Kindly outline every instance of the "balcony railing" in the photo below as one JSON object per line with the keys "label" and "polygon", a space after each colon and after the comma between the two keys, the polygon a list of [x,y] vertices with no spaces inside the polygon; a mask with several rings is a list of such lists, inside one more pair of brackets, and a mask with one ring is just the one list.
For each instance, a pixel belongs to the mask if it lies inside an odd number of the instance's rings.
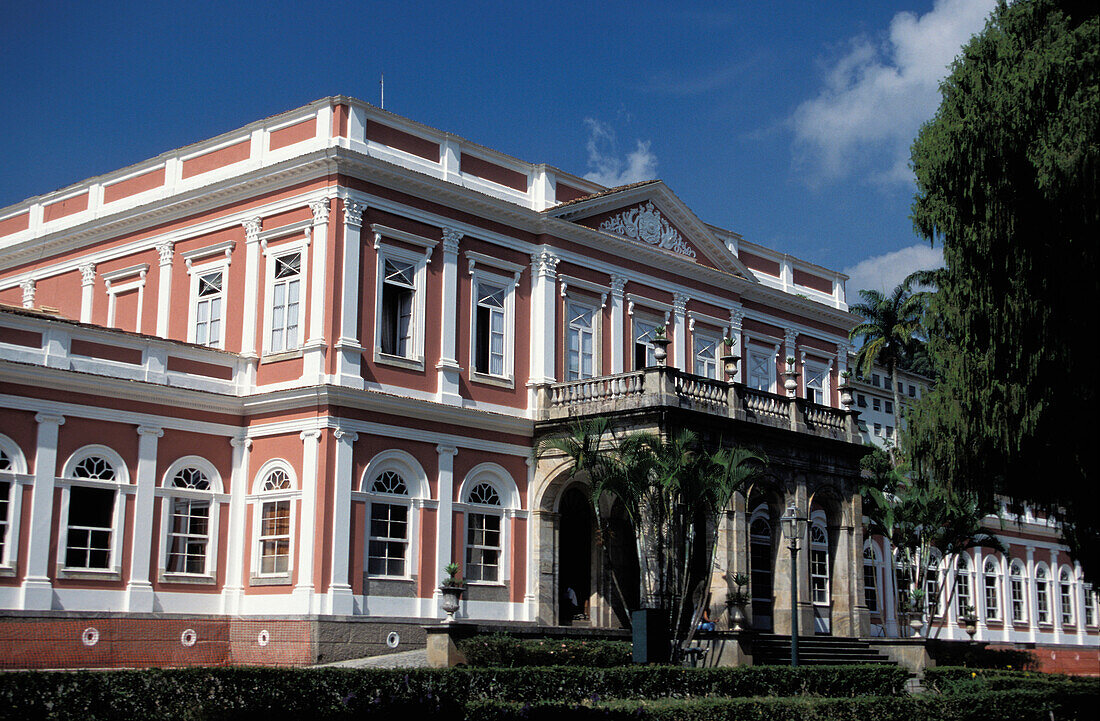
{"label": "balcony railing", "polygon": [[652,367],[643,370],[547,385],[539,388],[537,418],[542,421],[558,421],[594,415],[608,415],[649,409],[674,408],[856,443],[860,442],[855,413],[814,403],[802,398],[792,398],[750,388],[742,384],[709,379],[668,367]]}

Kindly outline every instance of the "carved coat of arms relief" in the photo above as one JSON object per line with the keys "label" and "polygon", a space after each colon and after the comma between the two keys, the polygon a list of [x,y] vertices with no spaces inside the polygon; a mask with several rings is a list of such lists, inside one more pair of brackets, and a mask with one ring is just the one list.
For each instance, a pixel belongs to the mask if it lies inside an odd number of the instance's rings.
{"label": "carved coat of arms relief", "polygon": [[637,240],[694,258],[696,257],[695,251],[686,243],[678,231],[668,223],[651,201],[647,201],[638,207],[623,211],[601,223],[599,229],[632,239]]}

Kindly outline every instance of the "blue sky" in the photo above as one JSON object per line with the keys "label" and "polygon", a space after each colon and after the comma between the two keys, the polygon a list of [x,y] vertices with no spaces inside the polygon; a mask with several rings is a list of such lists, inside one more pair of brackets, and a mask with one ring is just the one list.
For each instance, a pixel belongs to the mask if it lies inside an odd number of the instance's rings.
{"label": "blue sky", "polygon": [[993,0],[908,0],[901,2],[732,2],[715,4],[619,2],[528,3],[206,2],[33,3],[12,1],[0,4],[0,89],[6,111],[0,117],[0,208],[336,93],[379,103],[379,73],[386,73],[386,109],[533,162],[543,162],[608,183],[659,176],[706,221],[735,230],[747,239],[851,274],[850,298],[860,286],[889,288],[910,270],[938,263],[939,253],[914,235],[907,215],[915,188],[906,165],[911,140],[938,105],[937,84],[965,39],[982,28]]}

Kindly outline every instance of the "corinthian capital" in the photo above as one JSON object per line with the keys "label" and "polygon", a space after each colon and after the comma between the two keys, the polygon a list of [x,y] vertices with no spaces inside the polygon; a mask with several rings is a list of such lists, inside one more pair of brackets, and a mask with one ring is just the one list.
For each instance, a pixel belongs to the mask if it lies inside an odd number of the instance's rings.
{"label": "corinthian capital", "polygon": [[533,274],[543,278],[556,279],[556,269],[561,259],[548,250],[544,250],[532,254],[531,257]]}
{"label": "corinthian capital", "polygon": [[453,228],[446,227],[442,228],[443,248],[445,253],[458,253],[460,241],[464,237],[464,233]]}
{"label": "corinthian capital", "polygon": [[349,200],[345,202],[345,222],[349,225],[357,227],[362,227],[362,215],[366,209],[365,205],[357,202]]}
{"label": "corinthian capital", "polygon": [[329,218],[330,208],[329,199],[325,198],[317,201],[310,202],[309,205],[313,215],[314,223],[327,223]]}

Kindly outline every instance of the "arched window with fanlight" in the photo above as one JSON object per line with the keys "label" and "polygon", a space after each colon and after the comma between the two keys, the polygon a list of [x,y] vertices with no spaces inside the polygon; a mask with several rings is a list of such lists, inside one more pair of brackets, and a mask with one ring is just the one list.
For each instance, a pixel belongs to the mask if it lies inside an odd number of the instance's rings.
{"label": "arched window with fanlight", "polygon": [[957,605],[956,610],[957,614],[961,619],[974,611],[971,578],[970,564],[968,555],[964,553],[959,555],[956,564],[956,573],[955,582]]}
{"label": "arched window with fanlight", "polygon": [[253,508],[253,530],[254,546],[252,566],[252,583],[289,583],[294,564],[295,507],[300,498],[300,490],[291,466],[279,458],[266,462],[258,471],[250,498]]}
{"label": "arched window with fanlight", "polygon": [[1050,602],[1049,575],[1045,565],[1038,565],[1035,571],[1036,599],[1036,620],[1041,625],[1051,625]]}
{"label": "arched window with fanlight", "polygon": [[164,474],[159,493],[162,497],[161,526],[163,530],[160,568],[165,581],[185,581],[190,577],[213,578],[217,553],[219,502],[223,499],[220,475],[213,465],[201,457],[188,456],[173,463]]}
{"label": "arched window with fanlight", "polygon": [[1073,573],[1069,567],[1063,566],[1060,571],[1059,578],[1059,589],[1060,611],[1061,623],[1064,625],[1073,625],[1075,622],[1075,608],[1074,599],[1075,593]]}
{"label": "arched window with fanlight", "polygon": [[985,607],[984,611],[986,620],[1001,620],[1001,588],[999,563],[993,556],[985,558],[983,572],[983,583]]}
{"label": "arched window with fanlight", "polygon": [[0,434],[0,569],[13,570],[18,551],[18,541],[22,494],[20,490],[20,476],[24,476],[24,482],[29,481],[26,475],[26,466],[24,457],[18,445],[8,437]]}
{"label": "arched window with fanlight", "polygon": [[1014,623],[1023,623],[1027,621],[1026,585],[1026,572],[1022,563],[1017,560],[1010,565],[1010,586],[1012,619]]}
{"label": "arched window with fanlight", "polygon": [[367,508],[365,571],[370,577],[400,579],[411,579],[415,574],[419,508],[430,495],[426,475],[418,461],[409,453],[396,449],[379,452],[370,462],[362,477],[361,488]]}
{"label": "arched window with fanlight", "polygon": [[929,555],[927,566],[925,570],[924,589],[924,610],[929,618],[935,618],[941,615],[940,582],[940,572],[942,557],[938,550],[932,549]]}
{"label": "arched window with fanlight", "polygon": [[504,468],[492,463],[483,463],[471,470],[467,475],[460,489],[462,508],[465,512],[465,574],[468,581],[475,583],[504,583],[508,578],[508,541],[509,537],[508,520],[518,507],[518,490],[513,480]]}
{"label": "arched window with fanlight", "polygon": [[754,627],[769,632],[772,628],[773,602],[773,527],[771,520],[770,508],[765,502],[757,506],[752,513],[749,523],[749,555],[753,620]]}
{"label": "arched window with fanlight", "polygon": [[118,453],[105,446],[93,445],[84,447],[72,455],[64,466],[60,482],[63,491],[61,500],[63,524],[59,555],[63,562],[62,572],[110,573],[117,574],[121,571],[122,533],[125,505],[122,495],[123,491],[131,490],[126,464]]}
{"label": "arched window with fanlight", "polygon": [[816,605],[828,605],[830,600],[830,581],[828,557],[828,535],[823,523],[813,523],[810,527],[810,570],[812,602]]}

